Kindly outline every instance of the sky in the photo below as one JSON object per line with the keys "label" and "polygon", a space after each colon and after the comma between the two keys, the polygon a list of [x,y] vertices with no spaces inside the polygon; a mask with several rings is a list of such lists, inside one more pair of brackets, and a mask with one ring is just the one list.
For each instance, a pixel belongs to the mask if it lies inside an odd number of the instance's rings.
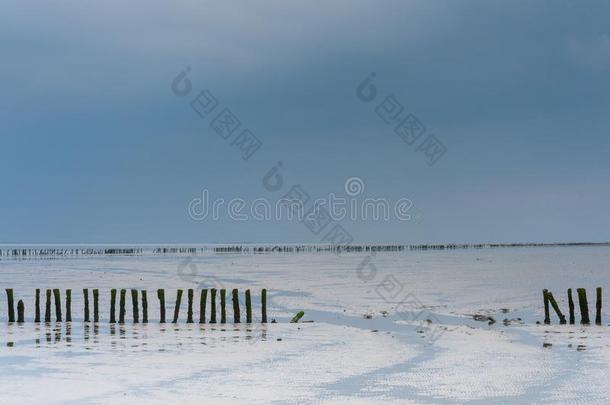
{"label": "sky", "polygon": [[[4,1],[0,15],[1,153],[0,243],[316,243],[326,241],[329,230],[342,229],[354,243],[417,243],[609,241],[610,114],[610,6],[609,2],[526,1],[365,1],[121,2],[36,2]],[[366,198],[411,201],[410,220],[341,219],[314,230],[295,220],[236,220],[225,214],[217,218],[195,218],[189,208],[206,190],[211,199],[275,202],[297,185],[315,200],[332,194],[360,202]],[[409,113],[426,129],[411,145],[393,131]],[[227,107],[241,124],[226,140],[213,129],[212,121]],[[208,115],[199,115],[190,105],[206,89],[218,104]],[[238,139],[246,128],[262,145],[246,160]],[[445,152],[430,166],[425,139],[440,141]],[[270,190],[268,173],[280,162],[281,190]],[[374,88],[375,98],[368,102],[359,87],[367,77]],[[363,187],[353,198],[344,185],[352,177]]]}

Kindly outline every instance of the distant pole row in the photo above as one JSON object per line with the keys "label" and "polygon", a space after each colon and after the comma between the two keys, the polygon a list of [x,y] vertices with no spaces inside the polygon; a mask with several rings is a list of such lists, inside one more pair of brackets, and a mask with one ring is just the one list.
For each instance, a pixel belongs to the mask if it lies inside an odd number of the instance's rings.
{"label": "distant pole row", "polygon": [[238,254],[299,253],[355,253],[378,252],[392,252],[438,250],[471,249],[515,248],[530,247],[562,247],[585,246],[610,246],[610,243],[520,243],[454,244],[447,244],[388,245],[322,244],[296,245],[227,245],[223,246],[179,247],[178,246],[145,248],[141,247],[114,247],[92,248],[24,248],[0,249],[0,257],[18,258],[39,257],[56,257],[114,255],[137,256],[146,254],[161,255],[169,254],[190,255],[204,254],[210,252],[217,254]]}
{"label": "distant pole row", "polygon": [[139,255],[144,253],[144,248],[35,248],[29,248],[25,249],[0,249],[0,257],[14,257],[47,256],[75,256],[118,255]]}
{"label": "distant pole row", "polygon": [[[200,291],[199,323],[206,323],[206,317],[207,297],[210,296],[210,314],[209,323],[217,323],[216,296],[220,295],[220,323],[227,323],[226,296],[226,289],[209,289],[204,289]],[[141,303],[142,314],[141,323],[148,323],[148,296],[146,290],[131,289],[132,316],[133,323],[140,323],[140,301]],[[54,304],[56,322],[63,322],[60,289],[47,289],[44,316],[44,322],[51,322],[52,308],[52,300]],[[25,310],[23,301],[19,300],[17,304],[17,320],[15,316],[14,294],[13,289],[6,289],[8,309],[8,322],[24,323],[24,314]],[[233,323],[241,323],[241,314],[238,289],[233,289],[231,293],[233,311]],[[118,323],[125,323],[126,317],[126,300],[127,290],[122,288],[119,292],[119,300]],[[165,289],[157,289],[157,295],[160,311],[160,323],[166,323]],[[193,289],[187,289],[187,318],[186,323],[194,323],[193,310],[193,305],[195,293]],[[117,289],[110,289],[110,308],[109,323],[117,323],[116,312]],[[65,322],[72,322],[71,306],[72,302],[72,291],[68,288],[65,292]],[[182,288],[177,290],[172,323],[178,323],[180,312],[183,292]],[[246,323],[252,323],[252,306],[251,293],[248,288],[245,292]],[[267,323],[267,289],[262,289],[261,294],[261,323]],[[41,290],[36,288],[35,297],[35,315],[34,322],[41,322]],[[99,322],[99,289],[93,289],[93,322]],[[89,289],[83,289],[84,315],[84,322],[90,322]]]}
{"label": "distant pole row", "polygon": [[[545,312],[544,324],[551,324],[550,313],[550,307],[552,307],[559,319],[560,324],[564,324],[568,323],[552,293],[548,290],[544,288],[543,292],[544,314]],[[587,300],[586,289],[582,288],[577,288],[578,301],[581,317],[580,323],[585,325],[590,324],[588,301]],[[602,287],[596,287],[596,308],[595,325],[602,325],[602,318],[601,314],[602,304]],[[568,300],[569,324],[575,324],[575,308],[571,287],[567,291]]]}

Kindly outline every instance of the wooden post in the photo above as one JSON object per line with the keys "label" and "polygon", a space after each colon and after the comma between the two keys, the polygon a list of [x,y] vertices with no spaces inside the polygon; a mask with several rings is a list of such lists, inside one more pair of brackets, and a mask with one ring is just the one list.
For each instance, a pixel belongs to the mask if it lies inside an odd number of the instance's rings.
{"label": "wooden post", "polygon": [[578,296],[579,300],[579,304],[581,315],[581,324],[590,324],[589,315],[588,304],[586,294],[586,290],[583,288],[578,288],[577,291]]}
{"label": "wooden post", "polygon": [[144,323],[148,323],[148,311],[147,296],[147,292],[146,290],[142,290],[142,316],[142,322]]}
{"label": "wooden post", "polygon": [[210,290],[211,294],[211,308],[210,323],[216,323],[216,289],[212,289]]}
{"label": "wooden post", "polygon": [[201,291],[200,304],[200,323],[205,323],[206,321],[206,309],[207,293],[208,289],[204,289]]}
{"label": "wooden post", "polygon": [[88,289],[84,288],[86,289],[83,289],[84,305],[84,322],[90,322],[90,318],[89,313],[90,313],[89,308],[89,300]]}
{"label": "wooden post", "polygon": [[298,323],[300,319],[304,316],[304,311],[300,311],[292,318],[291,323]]}
{"label": "wooden post", "polygon": [[560,309],[552,293],[551,292],[547,292],[547,297],[560,320],[560,324],[566,324],[566,320],[565,317],[560,310]]}
{"label": "wooden post", "polygon": [[110,323],[116,323],[115,313],[116,311],[116,300],[117,290],[115,289],[111,289],[111,293],[110,312]]}
{"label": "wooden post", "polygon": [[602,304],[602,288],[597,286],[596,291],[596,318],[595,322],[597,326],[602,324],[601,312]]}
{"label": "wooden post", "polygon": [[162,289],[158,289],[157,291],[157,295],[160,302],[160,323],[165,323],[165,299],[164,290]]}
{"label": "wooden post", "polygon": [[120,292],[119,307],[119,322],[120,324],[124,324],[125,320],[125,315],[126,311],[125,306],[126,290],[121,288]]}
{"label": "wooden post", "polygon": [[36,289],[35,298],[35,318],[34,322],[39,323],[40,321],[40,289]]}
{"label": "wooden post", "polygon": [[246,307],[246,322],[251,324],[252,320],[252,315],[251,298],[251,294],[249,289],[247,289],[245,293]]}
{"label": "wooden post", "polygon": [[60,290],[58,289],[53,289],[53,291],[55,306],[56,322],[61,322],[62,320],[61,305],[60,294]]}
{"label": "wooden post", "polygon": [[544,318],[544,323],[546,324],[550,324],[549,302],[548,297],[548,290],[544,288],[543,292],[544,310],[545,317]]}
{"label": "wooden post", "polygon": [[17,322],[19,323],[23,323],[24,321],[24,304],[22,300],[19,300],[17,306]]}
{"label": "wooden post", "polygon": [[220,292],[221,312],[221,323],[226,323],[226,289],[221,289]]}
{"label": "wooden post", "polygon": [[572,295],[572,290],[570,287],[568,290],[568,295],[569,315],[569,323],[571,324],[575,324],[574,305],[574,303]]}
{"label": "wooden post", "polygon": [[267,323],[267,310],[266,306],[267,302],[267,290],[265,289],[263,289],[261,293],[261,302],[262,308],[261,306],[262,316],[262,323]]}
{"label": "wooden post", "polygon": [[51,320],[51,291],[52,290],[48,289],[46,291],[46,297],[45,316],[45,322],[50,322]]}
{"label": "wooden post", "polygon": [[183,291],[182,289],[178,289],[177,291],[176,302],[175,306],[174,311],[173,323],[177,323],[178,321],[182,295]]}
{"label": "wooden post", "polygon": [[93,289],[92,294],[93,292],[93,303],[94,311],[93,309],[94,317],[94,321],[95,323],[99,322],[99,290],[97,289]]}
{"label": "wooden post", "polygon": [[11,322],[15,322],[15,315],[14,302],[13,289],[6,289],[7,298],[8,310],[8,321]]}
{"label": "wooden post", "polygon": [[72,321],[71,316],[71,289],[66,289],[66,304],[65,302],[66,308],[66,322],[70,322]]}
{"label": "wooden post", "polygon": [[133,311],[132,309],[133,316],[133,320],[134,324],[139,322],[139,318],[138,297],[138,293],[137,289],[131,289],[132,305]]}
{"label": "wooden post", "polygon": [[234,323],[240,323],[240,309],[239,302],[238,289],[233,289],[232,292],[233,314],[234,312]]}
{"label": "wooden post", "polygon": [[188,302],[187,319],[187,323],[193,323],[193,289],[188,289]]}

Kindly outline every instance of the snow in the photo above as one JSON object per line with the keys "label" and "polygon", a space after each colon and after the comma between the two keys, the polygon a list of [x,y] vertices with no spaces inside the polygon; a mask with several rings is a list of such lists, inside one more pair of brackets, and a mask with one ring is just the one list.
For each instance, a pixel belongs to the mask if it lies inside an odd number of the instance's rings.
{"label": "snow", "polygon": [[[239,403],[445,403],[470,401],[523,403],[571,402],[604,403],[610,394],[605,381],[610,372],[610,330],[607,326],[543,325],[542,288],[549,288],[567,313],[566,288],[587,287],[590,309],[594,311],[594,287],[603,286],[605,303],[610,270],[610,247],[566,247],[440,251],[364,254],[231,254],[114,256],[0,260],[0,278],[5,288],[14,288],[16,300],[25,300],[26,324],[7,324],[5,294],[0,300],[0,403],[195,403],[208,402]],[[186,324],[186,290],[183,296],[179,324],[159,324],[156,288],[165,288],[167,313],[170,320],[177,289],[195,288],[194,320],[198,320],[200,288],[239,288],[243,320],[245,316],[243,290],[252,289],[254,324]],[[57,288],[72,289],[73,323],[33,324],[34,290],[41,287],[44,308],[44,288]],[[110,288],[148,290],[150,324],[131,323],[131,298],[127,290],[127,324],[108,324]],[[100,324],[83,324],[83,288],[100,290]],[[260,324],[260,289],[268,288],[268,317],[278,323]],[[496,324],[472,320],[473,313],[495,317]],[[301,309],[305,311],[304,323],[289,324],[290,318]],[[230,293],[227,298],[227,318],[232,319]],[[504,326],[503,318],[516,320]]]}

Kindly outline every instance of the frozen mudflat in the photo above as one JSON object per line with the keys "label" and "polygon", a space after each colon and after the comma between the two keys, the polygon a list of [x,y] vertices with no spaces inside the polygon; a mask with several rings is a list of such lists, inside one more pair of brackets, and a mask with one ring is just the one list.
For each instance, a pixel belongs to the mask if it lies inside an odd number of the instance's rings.
{"label": "frozen mudflat", "polygon": [[[535,323],[543,320],[542,288],[552,290],[563,312],[567,313],[567,288],[587,287],[592,318],[595,310],[595,286],[604,287],[604,303],[610,286],[610,247],[566,247],[405,252],[369,254],[232,254],[112,256],[59,258],[0,259],[1,288],[14,288],[16,298],[25,302],[26,323],[8,324],[4,291],[0,300],[0,403],[271,403],[459,403],[469,401],[485,403],[607,403],[610,393],[607,381],[610,370],[610,314],[604,309],[603,326],[559,325],[555,316],[551,326]],[[243,290],[252,289],[254,324],[186,324],[186,296],[182,300],[180,324],[160,324],[156,288],[166,288],[168,319],[172,313],[177,288],[195,288],[195,319],[197,323],[200,288],[239,288],[243,307]],[[35,289],[58,288],[72,290],[73,323],[33,323]],[[124,325],[108,324],[110,288],[147,289],[150,324],[131,323],[131,299],[127,299],[127,321]],[[100,323],[84,323],[82,288],[100,288]],[[278,323],[260,324],[260,289],[268,288],[268,317]],[[301,309],[305,311],[304,323],[289,324],[290,318]],[[494,318],[495,323],[473,320],[474,314]],[[231,304],[228,300],[228,320],[232,319]]]}

